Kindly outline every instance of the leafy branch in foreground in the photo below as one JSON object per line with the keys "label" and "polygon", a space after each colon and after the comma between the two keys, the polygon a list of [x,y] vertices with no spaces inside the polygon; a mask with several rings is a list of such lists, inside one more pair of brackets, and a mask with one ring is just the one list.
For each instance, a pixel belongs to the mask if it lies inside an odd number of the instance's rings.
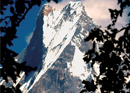
{"label": "leafy branch in foreground", "polygon": [[[99,66],[100,72],[98,76],[94,75],[95,80],[93,82],[85,81],[85,80],[81,83],[85,84],[85,89],[80,92],[81,93],[85,92],[86,91],[97,91],[95,90],[99,87],[101,91],[101,93],[108,93],[112,92],[117,93],[121,93],[130,92],[130,81],[126,81],[128,80],[126,79],[130,77],[130,23],[129,23],[124,27],[120,28],[122,29],[115,28],[115,25],[118,18],[120,15],[122,18],[122,14],[124,9],[129,7],[130,5],[130,1],[128,0],[118,0],[118,4],[120,4],[120,10],[113,9],[115,10],[109,9],[110,15],[112,22],[112,24],[110,24],[107,26],[107,30],[104,31],[99,28],[94,28],[96,29],[91,30],[90,34],[85,39],[85,41],[93,40],[93,48],[87,52],[86,52],[84,57],[83,60],[87,63],[91,62],[91,67],[94,68],[93,65],[97,63]],[[99,46],[99,51],[95,50],[96,46],[96,42],[102,42],[102,46],[100,48]],[[123,31],[123,35],[120,35],[117,41],[117,38],[116,40],[117,33],[119,36],[119,32]],[[130,15],[130,11],[128,14],[128,18]]]}
{"label": "leafy branch in foreground", "polygon": [[[6,47],[9,46],[13,46],[12,40],[18,37],[16,35],[17,30],[16,27],[20,26],[20,23],[24,20],[26,15],[31,8],[36,5],[40,6],[41,5],[41,1],[44,1],[42,0],[10,0],[1,0],[1,4],[0,15],[2,15],[5,17],[1,18],[0,19],[0,23],[4,24],[5,22],[5,26],[0,26],[0,43],[1,49],[0,53],[1,57],[1,61],[0,63],[2,67],[0,69],[1,74],[0,75],[0,79],[5,80],[6,83],[8,83],[8,77],[10,77],[13,81],[13,83],[17,83],[16,81],[18,77],[20,77],[21,70],[22,71],[24,71],[26,75],[29,71],[36,70],[36,66],[35,68],[29,67],[31,66],[26,66],[26,62],[19,63],[15,61],[15,58],[18,54]],[[5,85],[0,85],[1,91],[1,93],[21,93],[20,88],[20,84],[18,84],[15,88],[12,84],[12,87],[5,87]],[[7,11],[7,6],[10,7],[10,10],[9,10],[12,15],[13,16],[8,16],[4,15],[4,12]],[[58,3],[58,0],[53,0],[57,3]],[[49,2],[50,2],[50,0],[46,0]]]}

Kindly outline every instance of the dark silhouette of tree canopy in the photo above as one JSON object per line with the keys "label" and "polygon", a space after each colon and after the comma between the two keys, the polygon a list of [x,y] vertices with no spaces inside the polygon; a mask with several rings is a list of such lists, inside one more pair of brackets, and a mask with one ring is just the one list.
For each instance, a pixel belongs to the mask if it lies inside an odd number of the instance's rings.
{"label": "dark silhouette of tree canopy", "polygon": [[[5,80],[6,83],[8,83],[8,77],[10,77],[13,81],[13,83],[16,83],[17,78],[20,77],[20,72],[23,71],[24,71],[26,75],[29,71],[36,70],[37,67],[33,68],[29,66],[26,66],[26,62],[19,63],[15,61],[14,56],[15,58],[18,54],[11,50],[6,47],[9,46],[13,46],[12,40],[18,37],[16,35],[17,30],[16,27],[20,26],[21,21],[23,21],[24,20],[26,15],[31,8],[36,5],[40,6],[42,1],[45,1],[43,0],[11,0],[0,0],[1,4],[0,15],[2,15],[6,16],[4,18],[0,18],[0,23],[5,23],[5,26],[0,26],[0,44],[1,48],[0,52],[1,54],[0,59],[0,63],[2,66],[2,68],[0,68],[0,78],[4,80]],[[20,89],[20,84],[18,84],[15,88],[12,84],[12,87],[5,87],[4,85],[0,85],[0,89],[1,93],[21,93]],[[10,13],[12,13],[12,16],[4,15],[4,10],[5,11],[7,11],[7,6],[10,6]],[[58,0],[52,0],[55,1],[57,4],[58,2]],[[50,0],[46,0],[49,2],[50,2]],[[8,18],[9,20],[9,21],[7,20]],[[11,25],[11,26],[9,25],[10,23]]]}
{"label": "dark silhouette of tree canopy", "polygon": [[[81,93],[89,91],[96,91],[96,90],[99,85],[101,92],[102,93],[109,93],[113,91],[115,93],[125,93],[124,88],[128,90],[129,92],[130,93],[130,81],[128,82],[127,83],[125,78],[128,78],[130,75],[130,22],[120,29],[116,28],[115,26],[117,19],[120,15],[121,18],[124,10],[125,9],[130,7],[130,0],[118,0],[118,4],[120,5],[120,9],[119,10],[115,9],[109,9],[110,15],[112,22],[112,23],[107,26],[107,30],[104,31],[99,28],[92,29],[88,36],[88,37],[85,38],[85,41],[93,40],[93,45],[92,49],[85,53],[83,60],[87,63],[91,62],[91,68],[94,68],[93,64],[98,63],[99,65],[100,72],[99,75],[94,75],[95,79],[90,82],[85,80],[82,81],[83,84],[85,84],[85,89],[83,89],[79,92]],[[97,42],[101,42],[103,43],[101,47],[99,47],[99,51],[95,50],[96,46],[96,44],[95,39]],[[117,34],[122,31],[123,33],[123,35],[119,36],[119,39],[117,40],[115,39]],[[128,17],[130,16],[130,12],[128,12]]]}

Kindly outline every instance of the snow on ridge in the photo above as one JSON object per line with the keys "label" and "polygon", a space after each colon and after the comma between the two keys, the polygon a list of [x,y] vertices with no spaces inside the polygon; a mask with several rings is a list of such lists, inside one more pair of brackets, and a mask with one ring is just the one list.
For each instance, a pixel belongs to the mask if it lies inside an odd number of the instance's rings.
{"label": "snow on ridge", "polygon": [[[62,45],[60,49],[58,45],[54,50],[51,49],[55,47],[54,46],[58,44],[55,42],[51,44],[53,44],[55,45],[50,46],[48,46],[48,51],[46,55],[45,61],[43,63],[43,68],[40,72],[36,78],[34,82],[29,89],[29,90],[26,91],[28,91],[35,85],[36,81],[37,83],[38,81],[42,75],[46,72],[57,59],[63,51],[67,45],[68,45],[71,40],[71,39],[74,34],[76,28],[74,28],[70,31],[71,30],[65,30],[69,32],[66,33],[66,41],[65,39],[63,43],[61,40],[60,44]],[[56,37],[56,40],[60,40],[60,38],[57,39],[57,37],[61,37],[61,34],[56,34],[58,35],[54,38],[54,42]],[[58,51],[60,52],[57,52]]]}
{"label": "snow on ridge", "polygon": [[83,6],[83,3],[79,1],[73,2],[75,1],[70,1],[69,4],[71,4],[71,7],[75,6],[79,7],[77,6]]}
{"label": "snow on ridge", "polygon": [[[72,29],[72,28],[76,23],[80,17],[81,13],[80,15],[81,12],[78,10],[76,11],[78,12],[77,15],[74,15],[73,20],[72,22],[63,20],[62,17],[63,19],[63,14],[60,14],[60,11],[53,11],[53,12],[52,16],[50,13],[48,16],[44,16],[44,20],[43,31],[44,32],[43,37],[43,41],[45,45],[45,47],[48,47],[52,39],[54,42],[52,43],[55,43],[54,46],[58,45],[63,39],[70,29]],[[59,22],[60,24],[61,25],[63,26],[59,26],[58,25],[59,25]],[[57,26],[58,26],[58,27],[59,28],[54,28]],[[59,14],[59,16],[57,15],[55,14]],[[62,23],[60,23],[60,21],[62,21]],[[60,35],[62,36],[57,36]],[[56,16],[53,16],[54,15]]]}
{"label": "snow on ridge", "polygon": [[[59,23],[63,17],[64,16],[63,13],[60,12],[64,9],[60,10],[54,10],[50,13],[48,15],[44,16],[44,22],[45,22],[43,26],[43,30],[44,36],[43,37],[43,41],[45,45],[46,48],[50,43],[52,39],[53,39],[55,35],[57,30],[61,30],[60,29],[56,29],[55,31],[54,27],[59,24]],[[63,27],[66,29],[68,26],[69,25],[65,25],[68,24],[69,24],[72,26],[75,24],[78,18],[81,14],[82,9],[83,11],[82,7],[79,7],[79,5],[82,6],[84,5],[79,1],[77,2],[71,2],[73,1],[69,2],[70,3],[65,6],[65,7],[70,4],[71,4],[71,8],[72,6],[74,10],[69,11],[73,13],[75,10],[76,12],[77,17],[75,16],[73,20],[73,24],[71,25],[71,22],[69,22],[65,24],[64,24],[61,26],[65,26],[67,27]],[[42,5],[44,6],[47,7],[45,6],[52,8],[52,7],[46,4],[47,5]],[[64,30],[64,29],[63,29],[62,33]],[[61,38],[60,40],[62,40]]]}
{"label": "snow on ridge", "polygon": [[[31,86],[27,91],[26,89],[26,92],[30,90],[40,78],[51,66],[57,59],[63,51],[67,45],[68,45],[76,30],[76,27],[74,26],[72,26],[76,24],[76,21],[72,23],[68,21],[69,22],[65,22],[64,26],[62,26],[60,30],[57,32],[52,28],[48,26],[47,28],[47,24],[48,23],[44,22],[43,29],[44,32],[43,37],[43,42],[45,45],[45,47],[48,47],[48,50],[46,54],[46,57],[43,63],[43,68],[40,72]],[[28,84],[24,85],[26,86],[26,88],[30,85]],[[48,17],[44,17],[44,19],[46,18]],[[76,17],[77,19],[80,17]],[[69,28],[68,26],[69,23]],[[49,29],[51,30],[48,30]],[[49,37],[46,37],[47,36]],[[62,46],[59,46],[60,45]]]}
{"label": "snow on ridge", "polygon": [[[81,2],[70,2],[71,6],[73,9],[71,10],[71,14],[76,11],[76,13],[77,14],[73,15],[72,21],[69,21],[69,19],[64,20],[63,17],[64,16],[62,12],[60,12],[64,9],[60,10],[54,10],[50,12],[46,15],[43,16],[43,22],[44,20],[43,29],[43,42],[45,46],[47,49],[47,51],[46,56],[44,61],[43,59],[43,66],[41,70],[34,80],[33,83],[30,83],[32,79],[32,78],[26,83],[22,86],[23,91],[27,93],[28,92],[33,88],[33,87],[38,81],[41,77],[52,65],[57,59],[63,51],[67,45],[71,42],[72,37],[73,37],[77,27],[77,22],[78,22],[81,15],[82,15],[83,5]],[[70,67],[70,71],[72,72],[74,76],[81,76],[80,79],[83,79],[89,75],[91,73],[86,73],[85,65],[86,65],[83,60],[77,60],[76,58],[79,58],[80,55],[80,59],[82,59],[83,55],[83,54],[78,48],[75,43],[74,47],[75,46],[76,47],[74,57],[72,63],[73,67]],[[43,13],[44,7],[43,9],[44,5],[40,11],[42,13]],[[81,71],[80,72],[78,71],[79,67],[78,66],[80,66]],[[79,65],[79,61],[81,61],[81,64]],[[61,24],[58,22],[62,21]],[[31,49],[33,50],[35,47]],[[82,34],[81,37],[83,38]],[[57,29],[56,27],[57,25]],[[79,55],[77,55],[78,53]],[[79,6],[81,7],[78,7]],[[83,67],[85,68],[82,68]]]}

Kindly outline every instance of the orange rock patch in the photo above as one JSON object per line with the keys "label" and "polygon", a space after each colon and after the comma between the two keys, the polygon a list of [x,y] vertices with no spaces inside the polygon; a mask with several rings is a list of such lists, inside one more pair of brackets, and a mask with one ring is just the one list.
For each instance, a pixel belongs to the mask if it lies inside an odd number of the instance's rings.
{"label": "orange rock patch", "polygon": [[52,8],[52,7],[44,10],[44,15],[48,15],[51,11],[56,10]]}

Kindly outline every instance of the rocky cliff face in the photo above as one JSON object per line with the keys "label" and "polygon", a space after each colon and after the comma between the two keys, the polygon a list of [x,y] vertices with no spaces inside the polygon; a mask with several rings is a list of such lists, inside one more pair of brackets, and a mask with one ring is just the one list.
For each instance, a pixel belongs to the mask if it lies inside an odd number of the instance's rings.
{"label": "rocky cliff face", "polygon": [[83,86],[80,82],[84,79],[86,79],[90,81],[93,77],[92,72],[94,73],[98,73],[97,69],[99,68],[95,68],[95,70],[91,70],[90,68],[91,64],[85,64],[85,63],[82,59],[84,54],[87,50],[91,48],[91,42],[86,43],[85,41],[84,43],[84,39],[88,34],[92,28],[98,27],[94,22],[87,14],[84,9],[83,3],[79,2],[70,2],[70,3],[66,5],[63,9],[59,10],[57,10],[52,7],[48,5],[43,5],[37,17],[37,21],[36,22],[37,24],[33,34],[33,36],[29,44],[25,50],[18,56],[18,62],[27,61],[27,65],[29,65],[33,67],[37,66],[38,70],[34,72],[30,72],[28,76],[23,76],[22,80],[23,86],[22,84],[21,90],[25,93],[76,93],[80,91],[80,90]]}

